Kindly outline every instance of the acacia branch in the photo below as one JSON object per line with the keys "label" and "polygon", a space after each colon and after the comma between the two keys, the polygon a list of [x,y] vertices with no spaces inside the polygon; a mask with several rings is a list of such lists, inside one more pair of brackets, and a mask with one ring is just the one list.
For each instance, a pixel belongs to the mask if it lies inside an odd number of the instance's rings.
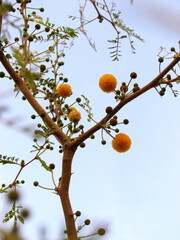
{"label": "acacia branch", "polygon": [[62,145],[69,142],[70,141],[69,139],[61,130],[56,124],[49,116],[41,105],[40,105],[31,92],[28,88],[26,84],[18,74],[14,70],[10,63],[2,51],[0,51],[0,60],[2,64],[7,71],[10,75],[19,89],[26,98],[27,99],[29,103],[38,114],[39,116],[43,116],[42,119],[45,124],[56,138]]}
{"label": "acacia branch", "polygon": [[163,71],[156,76],[153,80],[143,87],[136,92],[129,96],[124,98],[112,111],[110,114],[108,114],[103,118],[95,125],[77,138],[71,143],[70,143],[69,147],[78,147],[80,143],[81,143],[101,128],[103,128],[104,124],[110,119],[124,106],[128,103],[141,95],[151,89],[158,85],[159,81],[177,64],[180,60],[180,57],[176,57]]}

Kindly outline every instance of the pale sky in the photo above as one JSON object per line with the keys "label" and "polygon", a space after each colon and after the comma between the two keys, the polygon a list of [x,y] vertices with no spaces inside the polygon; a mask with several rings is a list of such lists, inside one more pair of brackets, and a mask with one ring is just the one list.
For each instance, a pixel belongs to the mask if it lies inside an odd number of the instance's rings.
{"label": "pale sky", "polygon": [[[175,98],[169,90],[162,99],[155,90],[151,90],[127,105],[118,114],[118,120],[129,119],[129,125],[122,125],[120,130],[130,136],[132,140],[132,147],[128,152],[121,154],[114,151],[111,146],[111,138],[106,135],[107,145],[101,146],[100,132],[96,133],[96,140],[87,140],[87,145],[85,149],[78,149],[73,164],[73,173],[70,191],[74,211],[79,210],[83,213],[80,222],[87,218],[92,220],[92,226],[87,227],[87,234],[97,223],[99,227],[109,225],[109,233],[100,239],[105,240],[179,240],[180,232],[179,224],[180,220],[180,180],[179,171],[180,165],[179,154],[180,129],[179,124],[180,110],[179,106],[180,100],[179,95]],[[112,94],[105,94],[98,88],[98,80],[101,75],[107,73],[114,74],[120,83],[129,79],[129,74],[134,71],[138,74],[137,82],[143,86],[153,79],[158,73],[158,65],[157,56],[160,46],[169,48],[173,46],[178,49],[180,17],[178,13],[180,9],[179,0],[169,0],[150,1],[134,0],[134,6],[130,5],[128,1],[118,1],[117,6],[122,12],[122,17],[126,25],[134,29],[137,34],[144,38],[145,42],[141,43],[135,40],[136,54],[132,54],[127,40],[122,41],[122,56],[119,62],[112,62],[109,56],[107,40],[115,38],[115,33],[107,23],[94,23],[87,28],[90,36],[96,43],[97,52],[92,50],[84,36],[80,36],[75,42],[74,46],[67,52],[63,69],[64,75],[68,77],[73,90],[72,101],[82,93],[90,99],[95,119],[99,121],[104,114],[104,109],[108,106],[115,106],[115,101]],[[59,240],[58,235],[62,228],[63,220],[62,210],[57,196],[52,193],[32,186],[33,181],[37,180],[43,185],[52,187],[50,175],[40,168],[39,162],[26,168],[19,179],[25,179],[23,198],[25,207],[31,208],[32,216],[22,228],[28,240],[39,240],[38,230],[44,226],[47,231],[47,240]],[[34,157],[30,153],[32,142],[30,138],[0,123],[0,130],[2,135],[0,153],[16,156],[27,161]],[[43,16],[48,17],[58,25],[69,26],[75,26],[75,22],[68,19],[66,15],[78,15],[79,1],[52,1],[36,0],[40,7],[47,9]],[[21,101],[20,97],[1,98],[1,105],[6,104],[10,109],[6,117],[10,116],[14,117],[21,116],[18,126],[27,124],[33,126],[36,121],[32,122],[30,117],[34,112],[25,101]],[[56,163],[55,175],[58,180],[61,167],[61,157],[58,153],[58,145],[54,151],[43,155],[48,164],[52,162]],[[8,178],[16,174],[16,169],[13,165],[10,173],[7,166],[0,166],[1,183],[6,182]],[[8,89],[14,85],[1,78],[0,89]],[[94,9],[90,5],[89,15],[95,15]],[[1,220],[5,210],[0,203]],[[86,121],[85,113],[82,119],[82,123]],[[176,23],[176,26],[169,25],[169,22]],[[158,6],[162,6],[160,14]],[[175,85],[174,90],[180,87]],[[168,62],[162,66],[167,66]],[[168,19],[167,23],[164,19]]]}

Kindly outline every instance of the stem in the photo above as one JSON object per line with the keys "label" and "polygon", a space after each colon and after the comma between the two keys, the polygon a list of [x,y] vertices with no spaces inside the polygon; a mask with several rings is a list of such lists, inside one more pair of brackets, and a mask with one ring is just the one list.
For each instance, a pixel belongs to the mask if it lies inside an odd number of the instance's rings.
{"label": "stem", "polygon": [[65,147],[62,162],[62,175],[60,183],[58,187],[57,193],[60,197],[64,214],[65,220],[68,239],[69,240],[78,240],[74,216],[69,196],[69,192],[70,180],[72,174],[71,171],[71,167],[74,154],[76,150]]}

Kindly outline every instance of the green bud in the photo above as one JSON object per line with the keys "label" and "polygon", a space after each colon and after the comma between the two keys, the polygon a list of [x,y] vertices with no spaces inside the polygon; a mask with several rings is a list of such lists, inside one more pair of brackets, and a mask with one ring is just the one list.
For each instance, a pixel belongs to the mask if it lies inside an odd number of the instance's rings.
{"label": "green bud", "polygon": [[77,217],[81,216],[81,212],[80,211],[76,211],[75,214]]}
{"label": "green bud", "polygon": [[38,181],[34,181],[33,185],[35,186],[35,187],[39,185],[39,182]]}
{"label": "green bud", "polygon": [[86,219],[84,222],[85,225],[88,225],[92,222],[88,219]]}
{"label": "green bud", "polygon": [[101,236],[105,234],[105,230],[106,229],[100,228],[97,233],[97,234]]}
{"label": "green bud", "polygon": [[106,111],[107,114],[110,114],[112,111],[112,107],[108,106],[105,111]]}
{"label": "green bud", "polygon": [[134,79],[137,77],[137,73],[136,72],[132,72],[130,75],[131,78]]}

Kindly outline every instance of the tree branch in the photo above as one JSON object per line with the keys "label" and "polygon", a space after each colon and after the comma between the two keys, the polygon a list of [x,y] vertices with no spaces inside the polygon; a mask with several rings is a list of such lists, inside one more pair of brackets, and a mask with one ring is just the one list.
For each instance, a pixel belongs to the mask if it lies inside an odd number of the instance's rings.
{"label": "tree branch", "polygon": [[124,106],[128,103],[149,90],[154,87],[157,86],[158,82],[172,69],[180,60],[180,57],[177,57],[160,73],[150,82],[142,88],[140,89],[136,92],[129,96],[124,98],[112,111],[110,114],[108,114],[103,118],[95,125],[77,138],[71,143],[70,143],[69,147],[78,147],[80,143],[84,141],[93,134],[101,128],[102,128],[105,123],[110,119]]}
{"label": "tree branch", "polygon": [[62,162],[62,176],[58,186],[57,193],[60,197],[64,214],[66,225],[67,230],[68,240],[77,240],[77,233],[75,223],[74,216],[71,205],[69,194],[70,179],[72,174],[71,169],[72,162],[75,151],[75,150],[70,149],[67,147],[65,147]]}
{"label": "tree branch", "polygon": [[35,111],[37,112],[39,116],[43,116],[42,119],[43,121],[49,129],[59,142],[63,145],[66,143],[66,144],[70,141],[69,139],[60,129],[55,123],[49,116],[43,108],[37,101],[33,95],[28,88],[26,84],[22,79],[14,70],[2,51],[0,51],[0,60],[2,63],[2,64],[7,71],[10,75],[19,89],[23,94],[26,98]]}

